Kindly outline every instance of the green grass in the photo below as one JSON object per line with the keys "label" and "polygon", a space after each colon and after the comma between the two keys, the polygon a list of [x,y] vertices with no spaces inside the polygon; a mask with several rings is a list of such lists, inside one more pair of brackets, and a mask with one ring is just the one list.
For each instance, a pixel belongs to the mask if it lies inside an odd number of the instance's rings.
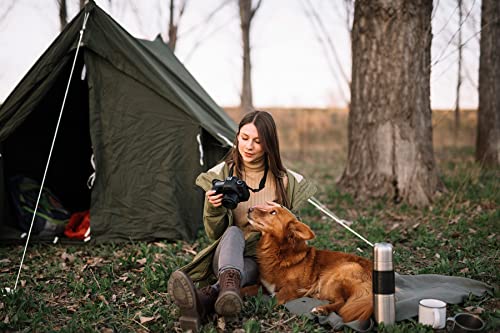
{"label": "green grass", "polygon": [[[202,249],[209,241],[201,234],[195,243],[165,242],[73,246],[30,244],[18,288],[15,293],[0,295],[0,332],[24,332],[172,332],[179,331],[177,319],[180,313],[167,293],[167,281],[172,271],[191,260],[194,251]],[[463,149],[437,156],[446,190],[429,208],[418,209],[381,200],[361,203],[351,196],[337,191],[331,170],[341,170],[340,166],[302,165],[299,169],[319,184],[320,188],[317,198],[340,217],[354,222],[352,228],[373,242],[387,241],[394,245],[396,270],[403,274],[417,274],[432,273],[466,277],[485,282],[497,287],[493,294],[480,298],[471,298],[458,305],[448,305],[448,315],[470,311],[478,312],[488,325],[487,331],[500,331],[500,296],[498,289],[500,270],[500,209],[499,170],[483,172],[473,163],[471,149]],[[245,307],[239,318],[229,322],[213,316],[203,328],[203,332],[328,332],[331,328],[292,314],[274,300],[260,294],[255,297],[245,299]],[[300,213],[302,220],[310,225],[317,235],[311,244],[319,248],[352,252],[369,258],[372,248],[324,216],[311,206],[306,206]],[[22,246],[0,247],[0,287],[13,287],[22,251]],[[427,327],[420,325],[413,319],[388,327],[378,327],[379,332],[434,332]]]}

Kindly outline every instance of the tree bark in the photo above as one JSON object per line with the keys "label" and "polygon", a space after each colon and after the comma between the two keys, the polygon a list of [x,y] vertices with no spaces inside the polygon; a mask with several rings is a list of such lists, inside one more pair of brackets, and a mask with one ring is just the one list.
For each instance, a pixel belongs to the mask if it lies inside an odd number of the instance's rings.
{"label": "tree bark", "polygon": [[433,152],[430,98],[430,61],[432,0],[397,0],[388,2],[383,0],[357,0],[355,4],[352,51],[353,58],[351,92],[351,107],[348,120],[348,162],[339,183],[340,187],[363,199],[381,197],[391,198],[396,202],[404,201],[414,206],[424,206],[429,204],[438,190],[443,186],[439,178]]}
{"label": "tree bark", "polygon": [[479,104],[476,149],[476,160],[484,166],[491,167],[496,167],[500,166],[500,59],[498,52],[500,49],[500,3],[496,0],[483,0],[482,5],[482,14],[480,48],[479,81]]}
{"label": "tree bark", "polygon": [[460,127],[460,91],[462,83],[462,62],[463,56],[462,33],[462,24],[463,26],[462,17],[462,0],[458,0],[459,27],[458,28],[458,41],[457,45],[458,55],[457,83],[456,90],[455,115],[454,120],[455,118],[454,129],[454,139],[455,145],[457,145]]}
{"label": "tree bark", "polygon": [[256,6],[252,9],[252,0],[239,0],[240,23],[242,34],[243,60],[242,86],[240,107],[243,113],[250,112],[254,109],[253,104],[253,98],[251,78],[251,57],[250,34],[252,20],[261,3],[261,0],[258,1]]}
{"label": "tree bark", "polygon": [[60,31],[63,31],[68,22],[67,21],[67,11],[66,0],[57,0],[57,1],[59,5],[59,13],[60,27]]}
{"label": "tree bark", "polygon": [[170,4],[169,9],[170,9],[169,14],[169,20],[168,37],[169,35],[168,45],[172,51],[175,51],[176,44],[177,38],[177,27],[174,22],[174,8],[175,10],[174,4],[174,0],[170,0]]}
{"label": "tree bark", "polygon": [[176,45],[178,38],[178,27],[181,19],[184,13],[187,2],[187,0],[184,0],[179,3],[179,12],[177,16],[177,20],[176,21],[175,8],[175,0],[169,0],[169,11],[168,34],[168,45],[173,52],[175,51]]}

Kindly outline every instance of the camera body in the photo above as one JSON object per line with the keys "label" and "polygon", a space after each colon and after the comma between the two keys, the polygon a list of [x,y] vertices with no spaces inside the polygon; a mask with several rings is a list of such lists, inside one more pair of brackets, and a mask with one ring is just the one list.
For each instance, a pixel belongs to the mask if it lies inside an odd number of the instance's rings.
{"label": "camera body", "polygon": [[222,206],[223,206],[229,209],[235,209],[239,202],[243,202],[248,200],[250,195],[249,188],[247,184],[242,180],[237,177],[233,176],[229,176],[223,181],[216,179],[212,180],[212,190],[216,190],[216,194],[223,194],[222,201]]}

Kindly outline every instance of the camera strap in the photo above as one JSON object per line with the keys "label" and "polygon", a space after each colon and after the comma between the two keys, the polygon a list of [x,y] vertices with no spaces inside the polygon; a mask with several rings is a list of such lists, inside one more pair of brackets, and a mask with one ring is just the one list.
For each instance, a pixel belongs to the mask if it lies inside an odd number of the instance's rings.
{"label": "camera strap", "polygon": [[[261,180],[260,180],[258,189],[254,189],[249,186],[245,182],[246,187],[251,191],[254,193],[261,191],[263,189],[264,189],[267,178],[267,176],[269,168],[267,158],[264,159],[265,168],[264,170],[264,174]],[[234,163],[230,166],[229,176],[233,176]]]}

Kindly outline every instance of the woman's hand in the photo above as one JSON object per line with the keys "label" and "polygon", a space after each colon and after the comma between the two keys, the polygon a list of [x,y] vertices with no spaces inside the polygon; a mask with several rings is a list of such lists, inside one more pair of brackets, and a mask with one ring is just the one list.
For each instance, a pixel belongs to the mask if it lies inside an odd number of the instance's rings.
{"label": "woman's hand", "polygon": [[209,202],[215,207],[220,207],[222,204],[222,199],[223,195],[222,193],[218,194],[214,194],[217,192],[214,190],[210,190],[206,192],[206,194],[208,201]]}

